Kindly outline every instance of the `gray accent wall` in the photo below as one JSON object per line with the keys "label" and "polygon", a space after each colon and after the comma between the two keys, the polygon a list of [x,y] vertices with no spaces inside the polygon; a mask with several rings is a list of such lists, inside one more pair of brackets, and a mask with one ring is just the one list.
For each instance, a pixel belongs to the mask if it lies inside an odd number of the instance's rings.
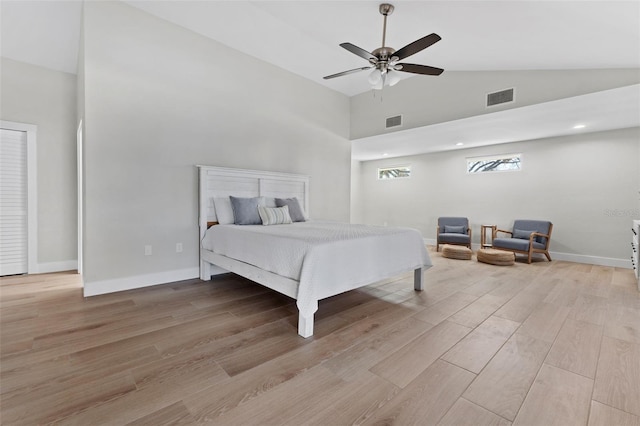
{"label": "gray accent wall", "polygon": [[37,256],[38,270],[42,272],[46,271],[75,268],[77,256],[76,212],[77,208],[76,193],[76,75],[48,69],[5,58],[1,58],[0,120],[31,124],[37,125],[37,138],[36,142],[37,160],[38,252]]}
{"label": "gray accent wall", "polygon": [[[585,260],[592,257],[614,259],[613,264],[626,265],[630,255],[630,225],[638,211],[638,177],[640,149],[640,128],[626,129],[536,140],[478,148],[363,162],[353,171],[359,184],[352,195],[354,221],[377,225],[408,226],[418,228],[427,240],[434,240],[438,216],[467,216],[473,228],[473,243],[479,243],[481,224],[495,224],[502,229],[510,229],[515,219],[544,219],[555,223],[550,250],[564,254],[567,259]],[[522,170],[517,172],[502,172],[471,174],[466,173],[466,157],[522,153]],[[377,168],[408,164],[413,168],[410,179],[377,180]]]}
{"label": "gray accent wall", "polygon": [[[86,2],[84,8],[84,42],[85,196],[84,275],[85,287],[126,278],[184,271],[187,275],[198,267],[197,164],[306,174],[311,176],[310,215],[314,218],[348,221],[350,213],[349,99],[345,96],[119,2]],[[144,245],[152,245],[152,256],[144,256]],[[183,243],[184,251],[176,254],[176,243]]]}

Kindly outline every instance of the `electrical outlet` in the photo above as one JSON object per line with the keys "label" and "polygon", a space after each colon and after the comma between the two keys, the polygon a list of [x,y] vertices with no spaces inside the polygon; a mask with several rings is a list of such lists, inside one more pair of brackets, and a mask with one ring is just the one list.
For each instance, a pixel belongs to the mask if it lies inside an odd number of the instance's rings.
{"label": "electrical outlet", "polygon": [[176,243],[176,252],[179,253],[183,252],[183,244],[181,243]]}
{"label": "electrical outlet", "polygon": [[152,254],[152,246],[150,245],[145,245],[144,250],[145,257],[146,256],[151,256]]}

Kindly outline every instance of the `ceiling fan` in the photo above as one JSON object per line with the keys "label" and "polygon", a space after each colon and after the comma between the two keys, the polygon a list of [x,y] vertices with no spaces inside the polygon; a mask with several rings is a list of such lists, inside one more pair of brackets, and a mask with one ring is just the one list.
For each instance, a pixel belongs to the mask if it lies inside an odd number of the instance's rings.
{"label": "ceiling fan", "polygon": [[404,63],[397,62],[419,52],[441,40],[440,36],[434,33],[421,38],[405,46],[397,51],[385,45],[387,16],[393,12],[395,6],[385,3],[379,6],[379,11],[384,17],[382,43],[382,47],[376,49],[371,53],[351,43],[341,43],[340,46],[349,51],[369,61],[369,66],[349,70],[323,77],[325,79],[330,79],[366,70],[372,70],[369,76],[369,82],[373,85],[373,89],[381,90],[385,84],[392,86],[396,84],[400,79],[397,71],[427,75],[439,75],[445,70],[438,68],[424,65]]}

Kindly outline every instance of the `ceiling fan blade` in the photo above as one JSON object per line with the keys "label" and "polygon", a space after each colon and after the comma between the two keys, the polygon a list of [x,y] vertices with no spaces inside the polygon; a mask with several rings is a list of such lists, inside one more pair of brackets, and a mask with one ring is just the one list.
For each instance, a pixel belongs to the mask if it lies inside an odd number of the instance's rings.
{"label": "ceiling fan blade", "polygon": [[432,33],[405,46],[394,53],[393,56],[397,56],[399,61],[419,52],[424,49],[432,45],[441,40],[440,36],[434,33]]}
{"label": "ceiling fan blade", "polygon": [[416,64],[400,63],[402,64],[396,64],[396,67],[401,66],[401,68],[395,68],[396,70],[406,72],[427,75],[434,75],[436,76],[441,74],[444,70],[440,68]]}
{"label": "ceiling fan blade", "polygon": [[354,73],[365,70],[369,70],[373,67],[361,67],[363,68],[358,68],[330,75],[323,77],[323,79],[330,79]]}
{"label": "ceiling fan blade", "polygon": [[373,54],[359,47],[347,42],[339,44],[340,46],[349,51],[369,61],[374,61],[371,63],[375,63],[379,60]]}

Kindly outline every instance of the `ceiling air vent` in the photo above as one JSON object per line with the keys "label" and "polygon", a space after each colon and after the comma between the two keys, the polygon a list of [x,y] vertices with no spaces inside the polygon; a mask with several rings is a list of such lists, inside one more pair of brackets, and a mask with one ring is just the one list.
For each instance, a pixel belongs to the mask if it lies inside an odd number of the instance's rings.
{"label": "ceiling air vent", "polygon": [[385,128],[389,129],[390,128],[402,126],[402,115],[397,115],[399,116],[390,117],[386,118],[386,123]]}
{"label": "ceiling air vent", "polygon": [[505,103],[514,102],[514,87],[509,89],[487,94],[487,107],[493,106]]}

